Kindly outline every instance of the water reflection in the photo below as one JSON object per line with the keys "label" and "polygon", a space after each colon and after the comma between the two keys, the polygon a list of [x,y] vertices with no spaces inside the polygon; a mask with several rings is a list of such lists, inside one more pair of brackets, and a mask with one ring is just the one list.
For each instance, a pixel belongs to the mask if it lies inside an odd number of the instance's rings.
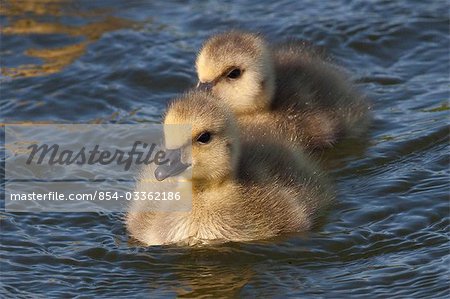
{"label": "water reflection", "polygon": [[[20,35],[37,35],[37,41],[44,36],[51,36],[63,44],[69,44],[58,47],[46,48],[28,48],[22,53],[27,56],[41,60],[41,64],[22,64],[11,67],[1,67],[1,74],[12,77],[28,77],[52,74],[60,71],[84,54],[88,45],[100,38],[104,33],[135,26],[136,22],[117,17],[111,16],[112,10],[99,10],[81,11],[73,6],[72,1],[56,0],[24,0],[20,1],[5,0],[0,7],[0,15],[6,17],[7,24],[0,29],[3,39]],[[65,24],[65,17],[77,18],[85,25],[80,26]]]}
{"label": "water reflection", "polygon": [[219,297],[237,297],[244,286],[248,284],[254,275],[254,271],[249,267],[234,267],[225,272],[221,265],[212,266],[211,264],[206,266],[195,266],[191,271],[179,272],[184,274],[180,279],[180,284],[181,286],[173,288],[179,298],[199,298],[203,296],[210,296],[213,294]]}
{"label": "water reflection", "polygon": [[204,296],[213,295],[219,297],[237,297],[241,291],[251,280],[255,273],[251,267],[246,265],[234,266],[230,259],[229,269],[224,269],[220,263],[214,262],[220,259],[214,256],[198,254],[194,254],[189,258],[180,266],[184,271],[180,271],[174,275],[174,279],[177,283],[168,288],[166,281],[164,286],[154,282],[150,282],[149,289],[167,289],[176,293],[176,296],[180,298],[200,298]]}

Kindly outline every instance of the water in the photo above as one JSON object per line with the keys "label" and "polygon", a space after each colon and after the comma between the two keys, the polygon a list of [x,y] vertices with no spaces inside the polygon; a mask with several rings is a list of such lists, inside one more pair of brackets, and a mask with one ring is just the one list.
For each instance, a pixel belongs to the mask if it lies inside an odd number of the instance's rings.
{"label": "water", "polygon": [[371,131],[362,140],[351,140],[320,156],[339,189],[338,203],[313,233],[244,244],[226,244],[207,248],[141,247],[130,244],[120,214],[84,213],[1,213],[1,292],[4,297],[105,297],[122,296],[145,297],[202,296],[339,297],[356,296],[410,298],[443,298],[449,295],[449,106],[449,9],[447,1],[242,1],[239,5],[217,1],[180,3],[169,1],[35,1],[3,0],[1,4],[1,90],[0,113],[3,122],[129,123],[158,122],[168,100],[194,84],[194,61],[196,52],[204,39],[214,32],[231,28],[244,28],[263,32],[274,40],[289,36],[307,39],[327,47],[338,62],[348,68],[360,87],[373,98],[374,122]]}

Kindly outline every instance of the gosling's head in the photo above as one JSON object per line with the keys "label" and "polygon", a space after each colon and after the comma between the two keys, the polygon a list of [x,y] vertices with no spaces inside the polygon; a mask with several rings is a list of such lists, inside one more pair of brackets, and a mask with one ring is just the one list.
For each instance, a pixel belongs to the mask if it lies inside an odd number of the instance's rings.
{"label": "gosling's head", "polygon": [[266,109],[269,107],[274,93],[275,83],[275,77],[272,56],[271,52],[263,38],[256,34],[246,32],[232,31],[214,36],[205,42],[197,57],[196,67],[199,80],[198,87],[206,89],[211,89],[215,95],[219,97],[230,105],[235,113],[249,113]]}
{"label": "gosling's head", "polygon": [[[172,102],[167,111],[164,121],[165,146],[172,160],[169,164],[158,167],[155,174],[158,179],[162,179],[179,174],[189,167],[192,167],[192,180],[197,181],[219,182],[233,174],[239,154],[239,139],[236,125],[231,111],[222,103],[213,97],[211,93],[203,91],[191,91]],[[187,130],[174,125],[186,125]]]}

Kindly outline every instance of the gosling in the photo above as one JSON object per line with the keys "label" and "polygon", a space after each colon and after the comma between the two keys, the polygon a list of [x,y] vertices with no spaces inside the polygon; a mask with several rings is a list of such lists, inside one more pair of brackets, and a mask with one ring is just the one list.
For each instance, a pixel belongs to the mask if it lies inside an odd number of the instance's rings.
{"label": "gosling", "polygon": [[[184,139],[180,139],[181,134],[168,134],[165,125],[165,147],[172,153],[177,152],[179,156],[167,165],[144,169],[142,177],[153,179],[164,180],[190,171],[192,186],[192,209],[187,212],[145,212],[141,202],[133,204],[126,217],[126,224],[129,232],[135,239],[149,246],[175,243],[185,245],[190,245],[234,241],[238,242],[269,238],[283,233],[307,231],[312,228],[316,219],[332,201],[333,193],[325,177],[321,174],[316,165],[304,155],[299,155],[287,147],[274,141],[255,129],[252,133],[241,136],[232,112],[227,105],[213,97],[210,92],[192,91],[170,103],[163,125],[180,124],[192,124],[192,130]],[[152,186],[142,181],[137,184],[136,191],[141,192],[152,191]],[[192,141],[191,156],[183,151],[189,151],[183,145]]]}
{"label": "gosling", "polygon": [[326,54],[304,41],[291,41],[270,47],[262,36],[246,32],[232,31],[214,36],[205,42],[197,57],[196,66],[199,82],[197,86],[203,89],[211,89],[213,93],[231,106],[242,127],[265,127],[268,135],[292,146],[312,150],[327,148],[347,137],[359,137],[369,125],[369,106],[365,99],[346,79],[341,69],[331,64]]}

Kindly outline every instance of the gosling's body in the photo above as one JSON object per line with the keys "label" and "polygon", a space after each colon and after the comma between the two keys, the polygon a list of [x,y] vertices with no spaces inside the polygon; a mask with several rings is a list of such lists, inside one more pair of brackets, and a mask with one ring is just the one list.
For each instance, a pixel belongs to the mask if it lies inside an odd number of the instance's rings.
{"label": "gosling's body", "polygon": [[370,120],[368,103],[362,95],[347,80],[343,70],[332,64],[324,51],[316,48],[304,41],[289,41],[274,47],[274,62],[276,77],[276,90],[271,107],[271,111],[282,112],[286,113],[285,123],[292,121],[300,134],[304,134],[301,142],[306,143],[307,147],[314,148],[328,147],[346,137],[357,137],[366,131]]}
{"label": "gosling's body", "polygon": [[[357,137],[366,130],[369,122],[369,107],[363,96],[347,81],[342,70],[331,64],[325,53],[318,50],[306,42],[292,41],[272,46],[268,45],[262,37],[251,33],[233,31],[217,35],[206,41],[197,59],[197,70],[200,82],[213,82],[212,91],[223,100],[228,102],[235,112],[242,127],[264,126],[272,136],[282,142],[287,140],[290,145],[312,150],[329,147],[345,137]],[[231,68],[242,70],[242,76],[234,79],[216,76]]]}
{"label": "gosling's body", "polygon": [[[327,183],[314,164],[304,156],[292,153],[292,150],[265,137],[262,131],[254,129],[250,135],[240,138],[231,113],[207,93],[190,93],[172,104],[164,123],[184,123],[188,121],[192,123],[194,135],[203,130],[211,130],[216,132],[209,146],[193,144],[192,153],[192,185],[193,191],[192,210],[188,212],[140,212],[142,203],[136,203],[127,216],[127,228],[135,238],[148,245],[179,243],[195,244],[202,243],[232,241],[246,241],[267,238],[286,232],[305,231],[311,229],[317,217],[331,201],[332,196]],[[151,186],[140,182],[135,191],[150,191]],[[151,176],[152,172],[148,171],[144,176]]]}

